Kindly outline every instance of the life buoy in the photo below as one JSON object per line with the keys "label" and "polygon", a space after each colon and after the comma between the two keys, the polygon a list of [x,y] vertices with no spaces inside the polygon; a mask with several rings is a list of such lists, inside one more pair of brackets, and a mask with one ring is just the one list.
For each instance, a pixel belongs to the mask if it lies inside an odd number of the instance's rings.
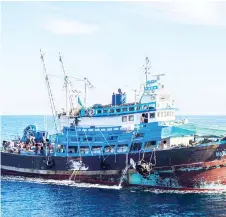
{"label": "life buoy", "polygon": [[93,116],[94,112],[94,110],[92,108],[89,112],[89,115],[92,116]]}
{"label": "life buoy", "polygon": [[49,155],[48,158],[45,160],[44,161],[45,165],[46,163],[47,168],[52,168],[54,165],[54,161]]}
{"label": "life buoy", "polygon": [[146,105],[144,106],[143,107],[144,110],[148,109],[148,106]]}
{"label": "life buoy", "polygon": [[46,165],[49,167],[53,166],[53,161],[54,160],[50,159],[46,161]]}

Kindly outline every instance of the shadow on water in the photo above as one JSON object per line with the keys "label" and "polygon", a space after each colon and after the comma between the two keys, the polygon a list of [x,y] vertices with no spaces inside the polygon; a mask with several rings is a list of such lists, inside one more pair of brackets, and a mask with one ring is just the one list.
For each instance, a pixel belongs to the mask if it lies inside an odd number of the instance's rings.
{"label": "shadow on water", "polygon": [[89,216],[176,216],[225,216],[226,210],[226,193],[222,192],[200,193],[172,192],[168,193],[163,191],[151,191],[143,189],[129,188],[121,189],[96,186],[87,184],[81,185],[72,185],[68,182],[64,183],[60,182],[51,183],[45,182],[41,183],[29,181],[2,179],[2,185],[1,192],[2,198],[1,202],[2,212],[2,217],[9,217],[16,216],[31,217],[36,216],[45,217],[49,216],[54,217]]}

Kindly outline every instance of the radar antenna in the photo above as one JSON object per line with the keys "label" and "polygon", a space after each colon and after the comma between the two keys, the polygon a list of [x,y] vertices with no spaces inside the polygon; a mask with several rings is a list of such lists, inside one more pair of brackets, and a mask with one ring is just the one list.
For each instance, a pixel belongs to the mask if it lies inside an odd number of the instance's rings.
{"label": "radar antenna", "polygon": [[164,76],[166,74],[157,74],[152,76],[156,76],[156,79],[159,80],[160,80],[161,76]]}

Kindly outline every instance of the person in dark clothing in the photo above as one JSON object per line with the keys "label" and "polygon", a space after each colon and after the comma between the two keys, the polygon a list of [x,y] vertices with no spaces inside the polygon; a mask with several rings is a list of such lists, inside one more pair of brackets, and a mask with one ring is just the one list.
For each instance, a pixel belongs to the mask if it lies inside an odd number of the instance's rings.
{"label": "person in dark clothing", "polygon": [[79,123],[77,115],[74,120],[75,127],[76,126],[78,126],[78,121]]}
{"label": "person in dark clothing", "polygon": [[145,114],[144,115],[144,123],[148,123],[148,113],[147,113]]}
{"label": "person in dark clothing", "polygon": [[144,113],[143,113],[140,119],[140,123],[144,123],[145,115]]}
{"label": "person in dark clothing", "polygon": [[35,147],[35,153],[37,156],[38,150],[38,144],[36,142]]}
{"label": "person in dark clothing", "polygon": [[40,154],[43,154],[44,156],[44,150],[42,145],[40,152]]}

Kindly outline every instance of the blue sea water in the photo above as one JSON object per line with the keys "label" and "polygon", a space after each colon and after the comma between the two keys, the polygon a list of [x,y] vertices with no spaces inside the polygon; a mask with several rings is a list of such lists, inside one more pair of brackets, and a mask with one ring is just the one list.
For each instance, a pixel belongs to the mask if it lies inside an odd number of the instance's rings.
{"label": "blue sea water", "polygon": [[[217,190],[223,186],[210,186],[216,190],[204,192],[174,191],[160,191],[132,188],[121,189],[117,186],[109,187],[85,184],[73,184],[68,181],[55,181],[51,180],[47,181],[36,179],[16,177],[1,177],[1,217],[53,217],[96,216],[100,217],[105,216],[195,216],[226,216],[226,190]],[[16,135],[22,135],[23,129],[30,124],[36,124],[41,129],[47,129],[51,132],[53,130],[51,117],[47,117],[47,122],[43,116],[1,116],[1,140],[5,139],[9,139]],[[192,122],[200,124],[222,128],[226,129],[226,116],[188,116],[180,118],[187,118]]]}

